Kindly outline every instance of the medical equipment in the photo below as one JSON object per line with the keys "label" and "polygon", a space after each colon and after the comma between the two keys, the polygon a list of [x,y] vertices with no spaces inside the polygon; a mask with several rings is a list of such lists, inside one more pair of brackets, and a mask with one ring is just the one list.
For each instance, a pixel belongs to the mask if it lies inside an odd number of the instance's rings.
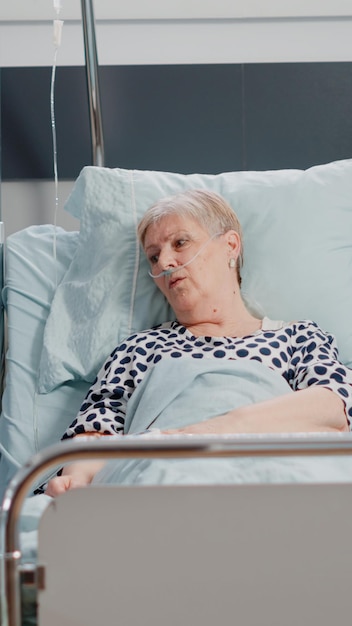
{"label": "medical equipment", "polygon": [[[54,55],[51,78],[50,97],[50,109],[52,134],[53,156],[53,169],[54,177],[55,199],[54,219],[53,220],[54,226],[53,249],[54,258],[56,258],[56,236],[57,216],[59,204],[59,191],[58,168],[57,139],[55,113],[55,84],[57,60],[58,50],[61,44],[63,24],[64,24],[63,20],[55,19],[53,25],[53,31]],[[61,9],[61,3],[56,0],[54,2],[54,8],[58,14]]]}

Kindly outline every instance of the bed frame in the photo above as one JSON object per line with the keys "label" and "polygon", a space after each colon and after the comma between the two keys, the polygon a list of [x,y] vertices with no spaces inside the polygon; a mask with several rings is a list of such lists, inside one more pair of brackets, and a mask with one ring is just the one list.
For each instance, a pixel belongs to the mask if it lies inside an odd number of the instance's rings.
{"label": "bed frame", "polygon": [[[47,510],[41,523],[38,564],[26,569],[20,566],[19,519],[25,498],[34,480],[50,468],[68,461],[90,458],[171,458],[245,456],[352,455],[352,443],[350,435],[291,437],[251,437],[177,438],[172,442],[158,442],[140,438],[125,440],[59,444],[38,454],[16,475],[9,486],[3,503],[2,528],[5,550],[2,575],[3,609],[4,626],[19,626],[21,622],[21,583],[38,589],[40,626],[96,625],[103,614],[104,623],[139,624],[191,624],[195,626],[225,625],[233,620],[243,626],[260,624],[293,626],[298,623],[326,626],[345,623],[350,616],[349,583],[352,567],[348,539],[352,509],[352,485],[237,485],[225,487],[168,487],[128,488],[94,487],[61,496]],[[101,115],[97,57],[92,0],[82,0],[82,9],[89,99],[93,165],[104,166],[104,144]],[[92,488],[104,511],[107,537],[111,537],[119,523],[132,532],[120,543],[109,540],[101,551],[101,542],[92,542],[90,527],[86,522]],[[99,602],[101,591],[87,592],[87,581],[80,576],[94,563],[94,572],[101,567],[104,591],[103,605]],[[146,536],[139,533],[139,505],[146,496],[149,502],[145,510],[149,531]],[[80,537],[68,538],[62,530],[72,518],[82,530]],[[61,576],[69,558],[72,578]],[[167,531],[160,539],[160,520]],[[73,549],[78,557],[73,563],[71,557]],[[132,584],[129,572],[136,574]],[[75,593],[70,593],[74,579]],[[187,516],[179,515],[181,509]],[[213,532],[221,526],[221,532]]]}
{"label": "bed frame", "polygon": [[[351,569],[351,554],[346,539],[349,533],[352,508],[352,484],[309,484],[117,487],[101,486],[71,491],[56,499],[46,510],[40,523],[37,565],[20,567],[19,518],[24,501],[34,480],[50,467],[72,461],[93,458],[207,458],[257,456],[339,456],[352,454],[352,442],[349,436],[323,435],[304,438],[278,436],[246,437],[179,437],[169,441],[144,440],[140,437],[117,440],[60,443],[45,450],[30,460],[11,482],[3,504],[3,529],[6,549],[3,574],[8,626],[21,625],[21,586],[35,588],[38,595],[38,618],[40,626],[95,626],[103,611],[105,623],[154,624],[161,626],[166,622],[174,626],[185,623],[197,626],[225,625],[234,620],[244,626],[259,624],[294,626],[298,623],[330,626],[332,621],[343,625],[350,615],[349,584]],[[102,523],[102,511],[105,540],[94,541],[91,531]],[[123,540],[113,540],[120,524],[125,530]],[[80,532],[66,534],[73,521]],[[93,496],[98,505],[98,516],[92,506]],[[94,591],[86,589],[91,577]],[[89,572],[88,580],[82,572]]]}

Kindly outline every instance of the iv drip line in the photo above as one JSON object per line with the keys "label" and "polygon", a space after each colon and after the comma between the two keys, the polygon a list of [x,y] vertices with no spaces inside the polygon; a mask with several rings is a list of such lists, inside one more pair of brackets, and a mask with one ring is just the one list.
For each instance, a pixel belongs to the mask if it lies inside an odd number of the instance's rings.
{"label": "iv drip line", "polygon": [[[54,95],[55,75],[56,69],[57,47],[55,50],[53,68],[52,66],[51,87],[50,99],[51,111],[51,124],[52,130],[53,152],[54,181],[55,189],[55,198],[54,221],[54,229],[53,252],[54,258],[56,262],[56,239],[57,215],[59,198],[58,197],[58,183],[57,160],[57,153],[56,130],[55,116],[54,103]],[[57,276],[55,272],[55,286],[57,286]]]}
{"label": "iv drip line", "polygon": [[[57,151],[56,126],[55,113],[55,101],[54,97],[55,85],[56,70],[58,49],[61,44],[61,37],[63,24],[63,20],[54,20],[53,26],[54,30],[53,36],[55,49],[51,77],[50,102],[52,136],[53,148],[53,164],[54,174],[55,196],[54,225],[53,255],[56,262],[57,255],[56,246],[57,224],[57,217],[59,201],[58,182]],[[61,5],[54,0],[54,7],[58,13],[61,7]],[[55,262],[55,285],[57,288],[57,277],[56,264]]]}
{"label": "iv drip line", "polygon": [[194,261],[206,246],[216,237],[220,236],[222,233],[218,232],[213,235],[203,244],[192,258],[185,263],[181,265],[175,266],[162,271],[159,274],[155,275],[152,272],[148,271],[148,273],[153,279],[157,279],[163,276],[169,276],[175,272],[180,270],[187,266]]}
{"label": "iv drip line", "polygon": [[57,14],[59,14],[61,10],[62,6],[62,4],[61,0],[53,0],[53,6]]}

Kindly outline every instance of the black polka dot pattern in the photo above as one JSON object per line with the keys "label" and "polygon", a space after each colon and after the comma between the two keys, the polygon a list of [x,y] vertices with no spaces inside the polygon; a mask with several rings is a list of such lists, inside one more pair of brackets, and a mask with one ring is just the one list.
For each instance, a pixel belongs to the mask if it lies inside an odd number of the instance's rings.
{"label": "black polka dot pattern", "polygon": [[182,367],[182,358],[207,359],[246,359],[258,361],[270,368],[279,372],[295,391],[314,385],[321,385],[338,394],[343,401],[349,423],[352,417],[352,370],[339,363],[336,343],[332,336],[323,332],[313,321],[302,321],[284,326],[278,330],[261,330],[253,335],[239,338],[225,337],[195,337],[184,327],[177,322],[171,322],[157,327],[152,330],[134,334],[114,350],[102,368],[95,382],[89,391],[78,415],[66,432],[64,438],[87,432],[102,432],[106,434],[123,433],[125,415],[127,402],[150,368],[155,366],[161,359],[177,359]]}

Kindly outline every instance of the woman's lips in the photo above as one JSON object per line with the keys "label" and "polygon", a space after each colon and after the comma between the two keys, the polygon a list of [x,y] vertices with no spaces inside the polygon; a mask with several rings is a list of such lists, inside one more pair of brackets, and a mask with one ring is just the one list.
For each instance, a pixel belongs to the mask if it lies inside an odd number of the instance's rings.
{"label": "woman's lips", "polygon": [[169,289],[171,289],[175,287],[179,282],[184,280],[184,277],[174,277],[176,278],[171,278],[169,282]]}

